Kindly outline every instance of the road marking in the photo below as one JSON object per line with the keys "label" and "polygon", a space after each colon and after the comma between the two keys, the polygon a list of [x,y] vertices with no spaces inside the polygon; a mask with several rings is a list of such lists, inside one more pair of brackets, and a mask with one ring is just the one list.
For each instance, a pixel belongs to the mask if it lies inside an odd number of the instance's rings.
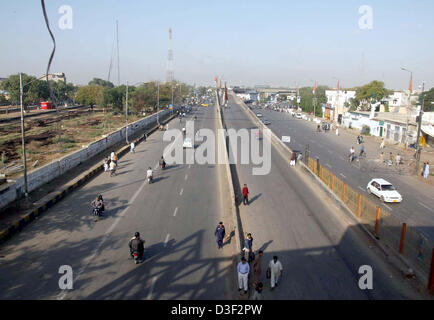
{"label": "road marking", "polygon": [[178,207],[176,207],[174,211],[173,217],[174,216],[175,217],[177,213],[178,209]]}
{"label": "road marking", "polygon": [[183,189],[184,191],[183,187],[180,192],[180,195],[184,194],[183,193]]}
{"label": "road marking", "polygon": [[[102,239],[101,240],[96,248],[92,251],[91,255],[87,258],[87,260],[75,277],[75,280],[79,278],[79,277],[85,270],[90,263],[92,261],[93,261],[96,256],[100,250],[101,247],[109,237],[110,233],[114,230],[117,225],[126,213],[135,200],[143,189],[147,182],[146,183],[146,179],[130,200],[126,207],[119,215],[110,227],[104,234],[100,239]],[[65,296],[68,290],[64,290],[58,295],[58,299],[62,300]]]}
{"label": "road marking", "polygon": [[327,149],[327,153],[328,152],[331,154],[335,153],[333,152],[329,149]]}
{"label": "road marking", "polygon": [[170,237],[170,234],[167,234],[164,244],[164,247],[166,247]]}
{"label": "road marking", "polygon": [[158,167],[159,163],[157,163],[154,168],[155,171]]}
{"label": "road marking", "polygon": [[189,164],[188,168],[190,169],[191,168],[191,164]]}
{"label": "road marking", "polygon": [[325,164],[327,167],[332,168],[332,166],[328,164]]}
{"label": "road marking", "polygon": [[339,174],[344,178],[346,178],[346,176],[341,173]]}
{"label": "road marking", "polygon": [[421,202],[418,202],[420,205],[424,207],[430,211],[434,212],[433,211],[432,209]]}
{"label": "road marking", "polygon": [[392,208],[391,208],[387,205],[383,203],[383,207],[384,206],[390,210],[391,212],[392,210]]}
{"label": "road marking", "polygon": [[185,174],[185,180],[189,179],[188,178],[188,174]]}
{"label": "road marking", "polygon": [[363,187],[358,186],[359,189],[363,191],[365,191],[365,189],[361,188]]}
{"label": "road marking", "polygon": [[146,299],[146,300],[150,300],[152,299],[152,295],[155,283],[157,279],[156,275],[151,281],[151,284],[149,293]]}

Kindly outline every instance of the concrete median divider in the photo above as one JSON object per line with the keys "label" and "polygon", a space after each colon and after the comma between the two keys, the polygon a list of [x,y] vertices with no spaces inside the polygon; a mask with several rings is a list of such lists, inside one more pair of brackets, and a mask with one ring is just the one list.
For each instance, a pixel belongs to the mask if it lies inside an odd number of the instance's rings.
{"label": "concrete median divider", "polygon": [[[21,231],[27,225],[42,215],[46,211],[69,194],[89,181],[104,169],[102,164],[96,164],[77,177],[67,183],[60,188],[60,190],[52,192],[41,199],[35,202],[35,208],[31,210],[26,211],[23,217],[6,228],[0,231],[0,244],[10,239],[14,235]],[[126,154],[130,151],[130,145],[126,145],[115,151],[119,158]],[[150,134],[154,132],[158,129],[158,124],[146,129],[145,133]],[[163,124],[167,123],[175,117],[174,115],[169,115],[160,122]],[[143,140],[143,136],[141,135],[137,138],[132,140],[136,146]],[[74,158],[79,159],[81,153],[87,151],[86,150],[80,150]]]}
{"label": "concrete median divider", "polygon": [[[317,183],[340,207],[343,213],[348,217],[376,243],[386,257],[394,256],[407,270],[400,270],[408,277],[410,269],[422,283],[428,283],[428,289],[434,292],[434,271],[433,242],[428,239],[419,231],[410,227],[405,223],[406,236],[403,232],[402,223],[388,212],[348,186],[345,182],[338,178],[331,172],[320,165],[318,159],[308,158],[304,161],[296,161],[300,168],[311,176]],[[293,151],[270,130],[271,134],[271,142],[281,154],[289,160]],[[267,128],[247,106],[233,93],[234,98],[261,131]]]}

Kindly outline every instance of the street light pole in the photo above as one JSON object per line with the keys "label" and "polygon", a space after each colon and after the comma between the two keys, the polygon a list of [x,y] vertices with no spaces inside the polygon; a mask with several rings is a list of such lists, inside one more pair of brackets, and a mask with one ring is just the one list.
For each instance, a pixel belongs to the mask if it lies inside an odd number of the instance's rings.
{"label": "street light pole", "polygon": [[171,84],[172,101],[172,108],[174,108],[174,94],[173,81]]}
{"label": "street light pole", "polygon": [[127,145],[129,143],[128,140],[128,82],[127,80],[126,91],[126,141]]}
{"label": "street light pole", "polygon": [[158,81],[157,83],[157,124],[160,125],[159,120],[159,110],[160,94],[160,86]]}
{"label": "street light pole", "polygon": [[[409,86],[409,92],[408,105],[406,115],[406,139],[405,148],[407,148],[408,142],[408,131],[409,121],[409,117],[408,115],[411,109],[411,91]],[[406,71],[410,73],[410,80],[412,83],[413,73],[412,71],[405,68],[406,67],[401,67],[401,70]]]}
{"label": "street light pole", "polygon": [[24,179],[25,197],[28,197],[28,191],[27,170],[26,159],[25,138],[25,133],[24,120],[23,99],[23,90],[22,79],[22,75],[20,72],[19,76],[20,82],[20,99],[21,119],[21,123],[22,143],[23,163],[24,165]]}
{"label": "street light pole", "polygon": [[419,147],[419,142],[421,131],[422,119],[424,104],[424,86],[425,82],[423,82],[422,85],[422,103],[419,114],[418,124],[418,128],[416,142],[416,174],[418,173],[419,169],[420,158],[421,154],[421,150]]}

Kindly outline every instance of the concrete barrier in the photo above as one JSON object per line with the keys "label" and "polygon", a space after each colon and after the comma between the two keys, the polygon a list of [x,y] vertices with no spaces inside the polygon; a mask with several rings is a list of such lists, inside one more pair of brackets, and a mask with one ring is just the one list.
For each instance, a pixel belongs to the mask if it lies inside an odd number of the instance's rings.
{"label": "concrete barrier", "polygon": [[[44,184],[62,175],[82,163],[122,141],[126,135],[126,128],[125,127],[110,133],[105,137],[91,143],[80,150],[75,151],[63,157],[45,165],[28,173],[27,177],[28,185],[28,191],[31,192]],[[20,177],[15,182],[2,187],[0,190],[0,209],[2,209],[15,200],[20,199],[24,194],[24,177]],[[128,136],[132,136],[150,125],[156,123],[157,115],[153,114],[143,119],[138,120],[128,125]],[[159,117],[162,121],[170,114],[170,110],[164,110],[159,112]]]}

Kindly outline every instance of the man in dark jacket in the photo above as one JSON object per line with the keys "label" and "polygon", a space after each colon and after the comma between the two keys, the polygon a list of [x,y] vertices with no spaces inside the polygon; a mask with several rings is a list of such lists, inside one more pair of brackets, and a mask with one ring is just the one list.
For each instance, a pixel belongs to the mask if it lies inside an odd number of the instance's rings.
{"label": "man in dark jacket", "polygon": [[244,184],[244,186],[242,190],[243,198],[243,203],[244,205],[249,204],[248,200],[248,196],[249,192],[246,184]]}
{"label": "man in dark jacket", "polygon": [[252,252],[253,239],[251,233],[248,233],[246,238],[244,240],[244,249],[243,249],[247,255],[247,261],[250,262],[252,261]]}
{"label": "man in dark jacket", "polygon": [[130,251],[131,255],[134,251],[137,251],[140,260],[142,260],[144,252],[144,243],[145,241],[140,238],[140,233],[138,232],[136,232],[134,237],[130,239],[129,244]]}
{"label": "man in dark jacket", "polygon": [[217,238],[218,249],[224,248],[223,247],[223,241],[225,234],[225,228],[223,224],[223,222],[220,222],[215,231],[215,234]]}

